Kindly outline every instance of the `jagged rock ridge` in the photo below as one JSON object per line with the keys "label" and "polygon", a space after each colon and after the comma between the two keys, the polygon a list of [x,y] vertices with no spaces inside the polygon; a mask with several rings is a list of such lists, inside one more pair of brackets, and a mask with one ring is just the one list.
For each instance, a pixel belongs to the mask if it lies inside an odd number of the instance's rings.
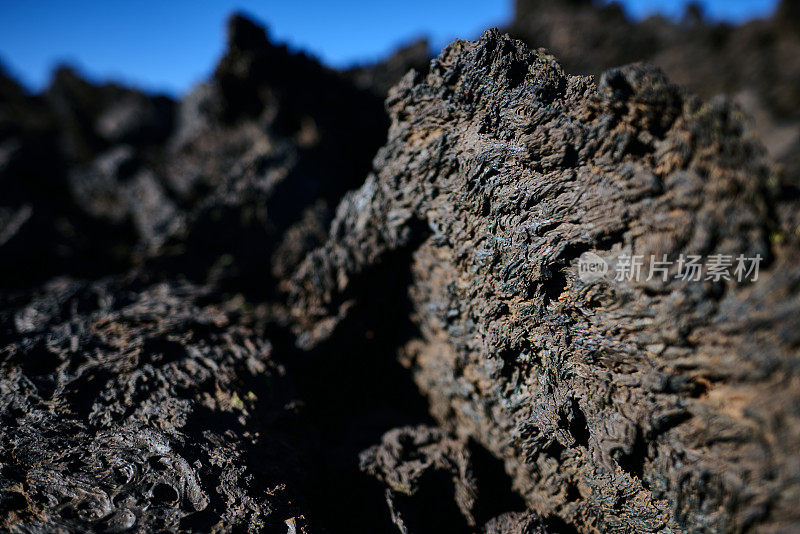
{"label": "jagged rock ridge", "polygon": [[[311,345],[328,336],[360,304],[352,292],[363,276],[396,250],[406,249],[411,261],[394,269],[411,271],[412,316],[421,333],[400,352],[440,424],[458,435],[475,439],[505,461],[516,488],[539,514],[559,516],[579,531],[739,531],[759,525],[766,530],[798,524],[797,421],[792,407],[797,404],[798,313],[797,236],[779,236],[782,224],[772,209],[776,193],[760,147],[743,135],[742,114],[723,98],[705,102],[678,89],[653,68],[634,66],[606,71],[599,80],[565,74],[553,58],[490,30],[477,43],[457,42],[447,48],[424,76],[410,72],[387,100],[392,120],[388,142],[375,159],[375,173],[340,205],[328,243],[306,259],[292,285],[301,342]],[[762,256],[767,261],[757,283],[662,280],[581,282],[576,261],[586,251],[611,260],[625,253],[676,259],[681,254]]]}
{"label": "jagged rock ridge", "polygon": [[[798,331],[798,212],[791,184],[771,167],[740,109],[723,98],[703,100],[685,93],[653,68],[637,65],[609,70],[596,79],[567,75],[554,58],[491,30],[475,43],[455,42],[429,65],[419,44],[382,63],[338,74],[270,42],[262,28],[237,15],[229,23],[228,48],[211,79],[178,103],[113,85],[95,86],[62,69],[45,95],[30,96],[7,77],[0,82],[0,275],[0,512],[3,528],[24,531],[272,531],[531,532],[792,530],[798,526]],[[758,282],[582,279],[576,267],[588,251],[610,262],[624,254],[675,258],[682,254],[763,257]],[[393,125],[366,175],[389,126],[380,101],[397,75],[414,65],[385,101]],[[590,2],[572,2],[572,10],[595,8]]]}

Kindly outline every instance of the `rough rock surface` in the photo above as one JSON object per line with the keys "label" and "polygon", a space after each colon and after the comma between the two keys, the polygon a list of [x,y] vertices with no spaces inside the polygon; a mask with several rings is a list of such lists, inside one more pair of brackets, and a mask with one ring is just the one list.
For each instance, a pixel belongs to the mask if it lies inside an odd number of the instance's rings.
{"label": "rough rock surface", "polygon": [[165,283],[143,288],[136,282],[114,279],[88,284],[58,278],[13,313],[2,313],[0,329],[5,340],[0,347],[0,513],[0,528],[8,531],[22,526],[26,532],[81,531],[125,532],[182,531],[286,531],[288,521],[304,532],[307,512],[300,493],[309,440],[294,390],[282,366],[274,361],[271,343],[242,324],[237,313],[202,302],[211,299],[210,291],[185,283]]}
{"label": "rough rock surface", "polygon": [[[276,302],[275,281],[288,277],[305,253],[325,239],[333,208],[345,191],[361,184],[388,126],[381,99],[305,56],[269,42],[263,29],[239,15],[229,20],[228,48],[211,78],[178,103],[114,85],[93,86],[68,69],[60,69],[44,95],[30,95],[4,74],[0,79],[0,392],[4,404],[0,434],[0,527],[34,531],[136,530],[306,531],[309,520],[308,495],[333,509],[349,499],[318,496],[332,491],[336,481],[320,482],[314,426],[297,413],[301,405],[284,362],[303,367],[285,332],[273,345],[263,323],[281,322],[280,304]],[[393,418],[367,433],[368,441],[348,454],[352,464],[331,473],[358,473],[357,454],[395,424],[422,422],[418,419]],[[329,404],[323,377],[304,384],[314,407]],[[391,521],[380,506],[363,514],[367,524]],[[335,448],[344,431],[329,431],[325,450]]]}
{"label": "rough rock surface", "polygon": [[[535,513],[557,516],[576,531],[727,531],[793,529],[800,524],[796,503],[800,495],[797,361],[799,356],[798,239],[773,208],[777,192],[759,146],[743,135],[743,114],[722,98],[706,101],[685,94],[653,68],[634,66],[607,71],[598,79],[566,75],[553,58],[490,30],[476,43],[452,43],[424,75],[409,73],[386,100],[392,120],[389,138],[375,160],[375,173],[340,205],[327,243],[304,261],[290,288],[302,345],[313,346],[333,334],[359,306],[358,295],[382,291],[410,274],[409,294],[419,335],[399,351],[441,425],[462,438],[472,438],[503,460],[515,486]],[[761,256],[764,260],[758,282],[599,279],[587,284],[577,277],[577,259],[586,251],[610,260],[624,253],[677,259],[680,254]],[[385,277],[364,288],[364,276],[389,262]]]}
{"label": "rough rock surface", "polygon": [[599,75],[605,69],[637,61],[648,61],[663,69],[671,80],[706,98],[722,93],[732,95],[752,116],[752,124],[773,158],[784,166],[788,176],[786,180],[795,198],[800,179],[800,41],[800,9],[796,0],[781,0],[773,15],[765,18],[747,21],[737,25],[707,19],[699,3],[690,3],[681,21],[674,21],[656,15],[637,22],[627,15],[619,4],[590,0],[516,0],[514,17],[508,32],[535,47],[544,47],[558,58],[568,73]]}
{"label": "rough rock surface", "polygon": [[209,280],[268,297],[273,285],[263,277],[285,278],[308,251],[324,238],[334,207],[344,193],[362,183],[373,156],[385,138],[387,122],[380,97],[355,87],[345,76],[325,68],[312,59],[269,42],[263,28],[240,16],[233,16],[228,25],[228,48],[210,81],[199,86],[179,104],[112,85],[93,86],[68,69],[59,70],[44,96],[28,96],[12,80],[3,79],[0,112],[0,177],[5,193],[0,200],[0,251],[2,284],[8,287],[37,282],[57,273],[95,277],[149,261],[149,271],[185,275],[199,281]]}
{"label": "rough rock surface", "polygon": [[[514,512],[501,513],[514,507],[524,511],[524,504],[518,496],[511,493],[505,477],[496,477],[503,469],[494,469],[492,464],[497,462],[490,454],[470,443],[464,443],[448,435],[439,428],[421,426],[392,429],[383,436],[380,444],[363,451],[360,456],[361,469],[385,483],[385,495],[393,521],[402,533],[474,531],[488,520],[496,523]],[[532,515],[526,519],[544,529],[546,525],[542,519]]]}
{"label": "rough rock surface", "polygon": [[[229,21],[228,46],[212,77],[178,102],[113,84],[95,85],[62,68],[44,94],[33,96],[0,72],[0,529],[21,532],[148,531],[381,532],[561,532],[794,531],[800,523],[799,307],[800,214],[796,182],[770,165],[741,110],[722,98],[704,100],[685,94],[651,66],[614,68],[596,79],[566,75],[553,57],[491,31],[476,43],[456,42],[431,64],[425,43],[413,44],[385,61],[338,73],[270,41],[263,29],[239,15]],[[590,1],[519,3],[515,32],[547,40],[572,69],[589,49],[587,69],[630,52],[658,58],[671,45],[695,46],[702,56],[710,26],[701,21],[679,25],[655,19],[636,27],[611,7],[601,11]],[[783,16],[723,32],[719,63],[759,79],[708,77],[709,91],[744,91],[768,120],[793,102],[794,62],[771,74],[770,67],[796,48],[796,9],[784,1]],[[576,263],[589,251],[611,262],[620,255],[739,254],[764,258],[758,282],[580,279]],[[568,32],[578,45],[559,46],[575,20],[586,24],[587,32]],[[722,58],[742,53],[742,68]]]}

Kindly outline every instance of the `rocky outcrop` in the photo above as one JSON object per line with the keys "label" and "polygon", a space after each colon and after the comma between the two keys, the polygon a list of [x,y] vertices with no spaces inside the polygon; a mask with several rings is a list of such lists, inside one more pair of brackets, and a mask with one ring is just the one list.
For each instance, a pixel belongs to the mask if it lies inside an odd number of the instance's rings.
{"label": "rocky outcrop", "polygon": [[208,290],[184,283],[165,283],[143,288],[137,281],[112,279],[88,284],[61,279],[50,283],[28,301],[0,315],[0,327],[5,341],[0,350],[0,418],[4,424],[0,444],[0,528],[13,531],[22,527],[29,532],[75,531],[150,532],[157,530],[212,531],[286,529],[286,521],[305,532],[307,508],[301,497],[310,442],[294,388],[283,366],[276,362],[270,342],[242,323],[240,312],[202,303],[212,297]]}
{"label": "rocky outcrop", "polygon": [[[692,97],[654,67],[637,64],[605,70],[595,78],[566,73],[643,57],[658,58],[674,45],[694,46],[704,58],[708,26],[697,13],[679,25],[656,19],[633,25],[619,10],[585,1],[520,2],[513,31],[551,45],[566,60],[566,72],[553,56],[492,30],[475,42],[456,41],[431,63],[421,42],[382,62],[337,73],[269,41],[264,29],[238,15],[229,21],[227,49],[210,79],[178,102],[111,84],[95,85],[62,68],[43,95],[30,95],[4,74],[0,80],[0,529],[16,532],[87,531],[288,532],[680,532],[792,531],[800,526],[800,439],[798,358],[800,354],[800,209],[788,159],[774,167],[741,107],[722,97]],[[750,55],[763,31],[777,39],[743,68],[760,83],[708,74],[708,92],[746,89],[768,121],[791,103],[792,65],[768,81],[769,63],[794,46],[794,10],[784,1],[780,18],[721,31],[714,62],[738,51],[737,34]],[[698,257],[703,270],[689,276],[687,259]],[[578,22],[587,31],[562,33]]]}
{"label": "rocky outcrop", "polygon": [[654,16],[642,21],[633,21],[618,4],[587,0],[516,0],[514,17],[508,29],[511,34],[536,47],[544,47],[558,58],[568,73],[599,74],[606,69],[637,61],[647,61],[661,68],[671,80],[706,98],[723,93],[734,96],[754,119],[750,125],[759,135],[773,159],[785,167],[787,187],[795,198],[800,176],[800,161],[797,156],[800,146],[800,31],[797,2],[782,0],[772,16],[735,25],[708,19],[698,3],[690,4],[680,22]]}
{"label": "rocky outcrop", "polygon": [[174,102],[162,97],[152,97],[111,84],[100,86],[90,85],[68,69],[60,69],[44,95],[30,95],[14,82],[2,75],[0,102],[0,181],[2,188],[0,199],[0,287],[14,288],[36,283],[56,274],[69,273],[93,276],[124,268],[130,261],[129,249],[135,242],[130,226],[123,223],[127,213],[116,211],[110,198],[97,198],[88,206],[87,197],[92,189],[98,187],[96,181],[77,191],[72,177],[76,168],[110,150],[149,153],[167,138],[171,125]]}
{"label": "rocky outcrop", "polygon": [[359,90],[338,73],[328,70],[304,55],[291,53],[284,47],[270,44],[263,29],[243,17],[235,16],[229,21],[229,46],[210,83],[197,88],[181,105],[181,122],[173,140],[173,151],[166,154],[164,180],[183,210],[172,222],[176,231],[165,234],[154,255],[174,258],[177,263],[171,269],[203,279],[211,279],[253,293],[268,294],[272,280],[287,277],[306,252],[323,238],[336,204],[346,191],[361,184],[376,150],[383,142],[387,126],[381,99],[364,90]]}
{"label": "rocky outcrop", "polygon": [[[378,479],[386,486],[385,494],[392,520],[401,532],[408,533],[455,531],[475,531],[484,525],[490,532],[495,524],[501,523],[522,513],[507,510],[524,510],[524,504],[518,496],[509,491],[509,485],[494,464],[498,461],[484,450],[473,443],[465,443],[448,435],[439,428],[420,426],[393,429],[383,436],[380,444],[363,451],[360,456],[361,469]],[[534,514],[526,514],[526,520],[531,526],[549,531],[547,522]]]}
{"label": "rocky outcrop", "polygon": [[351,68],[345,71],[345,75],[352,80],[354,84],[360,88],[371,91],[383,99],[388,95],[389,91],[411,68],[421,72],[425,72],[431,59],[430,44],[427,39],[419,39],[397,49],[388,57],[381,61]]}
{"label": "rocky outcrop", "polygon": [[[0,530],[49,531],[308,531],[310,503],[330,488],[308,478],[320,472],[316,428],[306,420],[301,393],[286,364],[302,365],[286,333],[278,331],[275,343],[263,328],[285,321],[274,285],[289,276],[307,252],[324,240],[334,207],[346,190],[360,186],[388,126],[381,99],[305,56],[270,43],[262,27],[236,15],[229,22],[228,48],[212,78],[177,103],[110,84],[97,87],[66,68],[59,70],[44,95],[30,95],[5,75],[0,80],[0,341]],[[345,470],[358,475],[356,450]],[[390,520],[378,508],[365,521]],[[377,437],[398,421],[378,428]],[[303,384],[303,392],[319,389]]]}
{"label": "rocky outcrop", "polygon": [[[410,72],[386,100],[393,121],[388,141],[375,158],[375,173],[340,205],[327,243],[307,258],[290,286],[301,343],[312,346],[330,337],[359,308],[361,295],[380,291],[408,275],[412,317],[420,332],[399,351],[439,423],[455,435],[476,440],[501,459],[531,509],[543,516],[554,515],[579,531],[730,531],[787,528],[800,522],[794,507],[800,487],[796,466],[798,421],[792,407],[797,404],[798,242],[773,210],[776,191],[760,148],[744,135],[741,111],[723,99],[704,101],[684,93],[651,67],[633,66],[607,71],[598,80],[565,74],[555,59],[491,30],[475,43],[457,42],[447,48],[424,76]],[[588,252],[610,265],[626,256],[677,260],[682,255],[760,257],[764,261],[757,281],[676,278],[676,265],[663,277],[578,277],[578,262]],[[390,274],[363,286],[377,268]]]}
{"label": "rocky outcrop", "polygon": [[113,85],[95,86],[79,78],[72,70],[60,69],[43,97],[27,95],[10,80],[3,84],[4,104],[0,109],[0,173],[6,193],[0,201],[0,220],[7,222],[0,237],[3,283],[10,287],[36,282],[54,274],[99,276],[151,261],[150,271],[186,275],[198,281],[212,280],[239,290],[269,295],[273,284],[263,278],[285,278],[306,253],[324,238],[334,207],[345,192],[361,184],[377,148],[383,143],[387,126],[381,98],[356,87],[342,75],[320,66],[316,61],[269,42],[264,29],[239,15],[229,21],[227,50],[210,81],[199,86],[178,104]]}

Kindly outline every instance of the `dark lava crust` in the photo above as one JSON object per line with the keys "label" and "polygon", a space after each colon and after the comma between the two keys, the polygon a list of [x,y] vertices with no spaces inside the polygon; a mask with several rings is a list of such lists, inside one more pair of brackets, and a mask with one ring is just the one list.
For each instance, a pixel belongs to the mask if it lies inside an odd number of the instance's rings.
{"label": "dark lava crust", "polygon": [[[262,28],[237,15],[229,23],[228,48],[211,78],[178,102],[111,84],[97,86],[62,68],[43,95],[30,95],[4,74],[0,79],[0,530],[14,532],[484,532],[488,533],[609,532],[788,532],[800,529],[800,212],[785,160],[777,167],[754,135],[741,108],[722,96],[703,100],[674,85],[655,67],[637,64],[607,70],[597,77],[567,75],[554,57],[490,29],[476,42],[457,41],[428,63],[426,43],[411,45],[383,63],[337,72],[270,42]],[[587,251],[609,260],[623,253],[675,258],[681,254],[762,256],[758,281],[581,281],[576,264]],[[565,9],[587,19],[598,15],[593,2],[542,2],[519,2],[512,30],[533,42],[532,29],[558,24]]]}

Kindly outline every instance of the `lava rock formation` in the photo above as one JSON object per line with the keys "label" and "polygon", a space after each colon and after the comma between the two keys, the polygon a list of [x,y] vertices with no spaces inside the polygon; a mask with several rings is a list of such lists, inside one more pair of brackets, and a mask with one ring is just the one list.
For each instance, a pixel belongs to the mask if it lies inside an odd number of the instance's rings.
{"label": "lava rock formation", "polygon": [[[757,87],[745,81],[690,74],[696,97],[651,65],[624,63],[647,56],[680,80],[678,41],[704,55],[707,23],[631,22],[621,14],[588,1],[520,1],[510,32],[556,53],[555,57],[493,29],[474,42],[456,41],[430,62],[426,42],[412,44],[384,62],[337,72],[270,42],[264,30],[240,15],[229,20],[227,49],[210,79],[178,101],[111,84],[95,85],[62,68],[44,93],[32,96],[5,74],[0,80],[0,529],[12,532],[489,532],[789,532],[800,527],[800,291],[800,210],[790,155],[767,151],[742,106],[712,93]],[[675,259],[683,253],[763,258],[757,281],[581,278],[577,267],[586,252],[608,262],[624,254]],[[785,0],[780,17],[725,30],[719,55],[747,52],[767,59],[796,45],[796,12]],[[752,91],[758,104],[775,103],[765,116],[795,120],[792,65]],[[583,36],[606,48],[558,41],[570,23],[591,29]],[[761,52],[752,42],[764,33],[775,37]]]}

